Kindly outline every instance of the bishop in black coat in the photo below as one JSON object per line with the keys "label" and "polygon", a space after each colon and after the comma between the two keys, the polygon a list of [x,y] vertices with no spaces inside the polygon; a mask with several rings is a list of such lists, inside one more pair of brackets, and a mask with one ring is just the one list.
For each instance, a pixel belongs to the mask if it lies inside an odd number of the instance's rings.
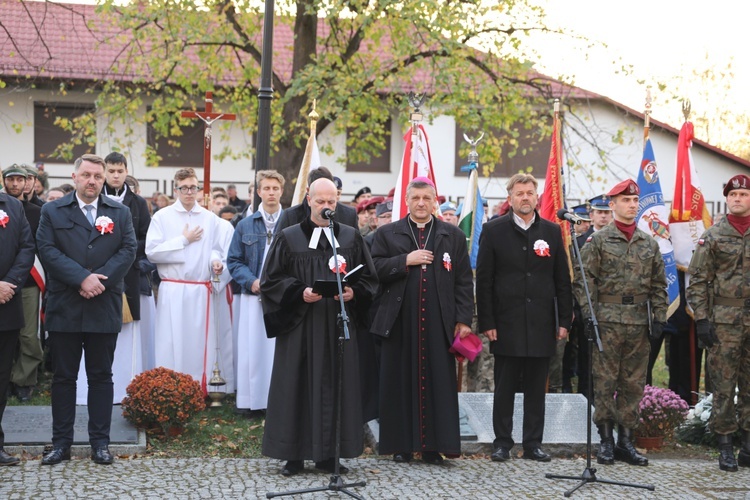
{"label": "bishop in black coat", "polygon": [[[381,283],[380,305],[370,331],[382,338],[380,369],[380,429],[379,454],[405,455],[394,459],[408,461],[412,452],[443,453],[452,457],[461,453],[455,356],[449,352],[459,323],[470,326],[474,309],[473,284],[465,234],[458,228],[434,218],[420,227],[409,216],[381,227],[376,231],[372,251],[373,260]],[[407,264],[407,255],[418,249],[430,250],[435,260],[424,266]]]}

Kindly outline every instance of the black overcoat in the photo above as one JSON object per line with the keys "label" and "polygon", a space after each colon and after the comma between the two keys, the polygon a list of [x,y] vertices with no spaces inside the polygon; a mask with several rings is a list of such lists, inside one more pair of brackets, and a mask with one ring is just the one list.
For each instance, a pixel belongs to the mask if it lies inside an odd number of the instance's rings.
{"label": "black overcoat", "polygon": [[[571,328],[573,303],[570,273],[566,251],[559,226],[541,218],[537,213],[535,221],[527,231],[522,230],[513,220],[513,213],[509,213],[486,223],[482,230],[477,258],[476,283],[478,326],[480,332],[497,329],[497,340],[491,344],[492,354],[515,357],[550,357],[555,354],[557,327]],[[534,247],[545,242],[549,247],[549,256],[538,255]]]}
{"label": "black overcoat", "polygon": [[[137,243],[134,234],[130,210],[125,206],[101,194],[98,199],[97,218],[107,216],[114,222],[113,232],[103,234],[90,225],[80,208],[74,191],[59,199],[44,205],[37,234],[37,245],[39,257],[48,275],[47,290],[46,329],[52,332],[74,332],[119,333],[122,325],[122,295],[124,288],[123,279],[135,259]],[[79,293],[81,282],[92,273],[102,274],[109,278],[101,282],[105,287],[104,293],[90,299],[83,298]]]}
{"label": "black overcoat", "polygon": [[[0,192],[0,209],[7,217],[7,221],[0,223],[0,280],[16,285],[15,293],[9,302],[0,305],[0,332],[18,330],[24,326],[24,319],[22,303],[22,288],[34,263],[34,257],[35,247],[29,224],[25,216],[24,210],[21,202],[8,194]],[[5,215],[1,218],[5,221]]]}
{"label": "black overcoat", "polygon": [[151,218],[148,208],[146,200],[140,196],[135,194],[128,188],[122,203],[130,209],[137,245],[136,256],[135,261],[128,271],[124,279],[125,287],[125,292],[130,310],[134,320],[140,320],[140,278],[141,272],[138,264],[141,260],[146,258],[145,253],[145,241]]}
{"label": "black overcoat", "polygon": [[[439,311],[434,312],[441,315],[445,335],[449,346],[453,343],[456,322],[472,325],[474,306],[471,266],[469,261],[465,234],[456,227],[435,219],[435,241],[434,260],[431,266],[434,272],[435,282],[439,291]],[[371,333],[387,338],[401,310],[409,269],[406,264],[406,255],[415,249],[408,223],[405,217],[401,220],[382,226],[376,231],[371,253],[381,286],[379,307],[371,328]],[[451,260],[451,270],[445,269],[444,258],[446,254]]]}

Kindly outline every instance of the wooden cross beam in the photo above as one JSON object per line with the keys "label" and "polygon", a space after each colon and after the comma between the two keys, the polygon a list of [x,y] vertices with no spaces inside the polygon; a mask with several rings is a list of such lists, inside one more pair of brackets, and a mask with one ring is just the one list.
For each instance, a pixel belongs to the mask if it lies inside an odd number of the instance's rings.
{"label": "wooden cross beam", "polygon": [[227,120],[232,121],[236,119],[236,114],[217,113],[213,112],[213,100],[211,91],[205,92],[205,110],[201,112],[199,111],[182,111],[180,115],[184,118],[198,118],[204,122],[204,153],[203,157],[204,177],[203,185],[204,195],[204,204],[205,208],[209,208],[210,194],[211,141],[212,137],[212,124],[218,120]]}

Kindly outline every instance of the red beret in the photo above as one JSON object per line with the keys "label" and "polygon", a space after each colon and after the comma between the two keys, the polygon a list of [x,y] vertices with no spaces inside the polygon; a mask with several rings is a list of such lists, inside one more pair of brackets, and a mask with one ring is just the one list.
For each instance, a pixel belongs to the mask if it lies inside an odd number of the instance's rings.
{"label": "red beret", "polygon": [[640,195],[640,190],[636,182],[631,179],[627,179],[615,185],[607,194],[607,195],[611,197],[619,195]]}
{"label": "red beret", "polygon": [[378,204],[384,202],[384,197],[380,196],[375,196],[361,202],[357,205],[357,212],[358,214],[365,210],[367,210],[371,208],[375,208]]}
{"label": "red beret", "polygon": [[737,189],[746,189],[750,190],[750,177],[744,174],[738,174],[731,178],[726,184],[723,191],[723,195],[726,197],[730,191]]}

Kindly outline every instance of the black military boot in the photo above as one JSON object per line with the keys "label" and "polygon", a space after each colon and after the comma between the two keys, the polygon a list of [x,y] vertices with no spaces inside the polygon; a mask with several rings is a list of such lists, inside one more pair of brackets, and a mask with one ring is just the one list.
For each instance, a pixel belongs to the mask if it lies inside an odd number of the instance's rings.
{"label": "black military boot", "polygon": [[632,442],[633,434],[632,429],[621,426],[618,426],[618,436],[617,445],[614,451],[614,455],[617,460],[625,461],[631,465],[644,466],[648,466],[648,459],[639,453],[638,452]]}
{"label": "black military boot", "polygon": [[719,468],[724,471],[735,472],[738,470],[737,460],[735,459],[734,454],[731,434],[718,434],[717,436],[719,452]]}
{"label": "black military boot", "polygon": [[742,430],[742,445],[737,458],[738,465],[742,467],[750,467],[750,431]]}
{"label": "black military boot", "polygon": [[598,426],[598,430],[600,437],[600,444],[597,456],[597,463],[605,465],[614,465],[614,449],[613,426],[613,422],[607,421]]}

